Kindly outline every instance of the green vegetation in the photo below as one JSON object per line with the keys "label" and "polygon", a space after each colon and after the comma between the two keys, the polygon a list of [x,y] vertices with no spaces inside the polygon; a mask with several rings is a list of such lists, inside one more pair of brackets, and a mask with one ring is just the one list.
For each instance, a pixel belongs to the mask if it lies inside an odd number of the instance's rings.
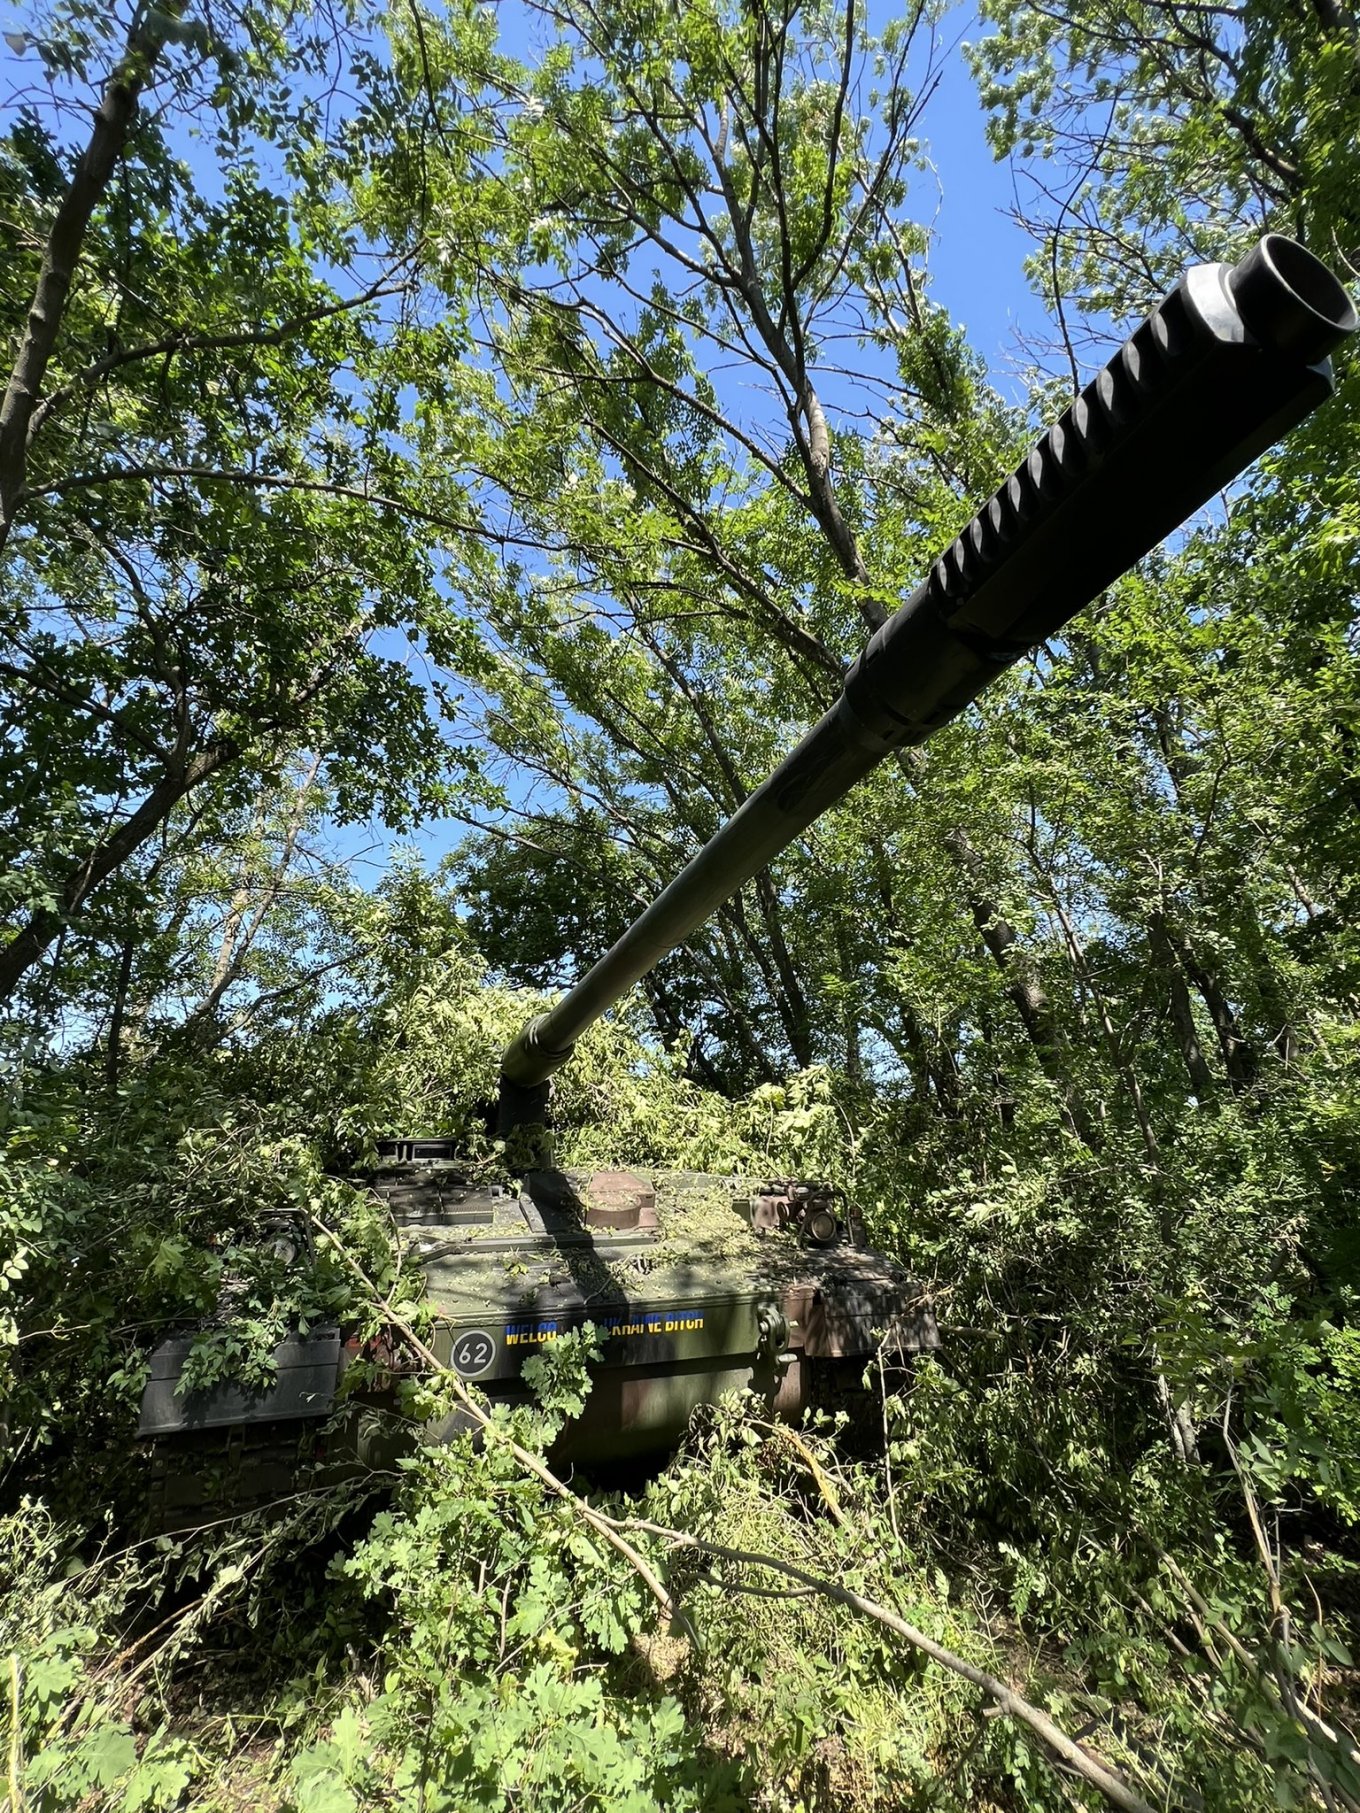
{"label": "green vegetation", "polygon": [[[148,1350],[169,1328],[200,1327],[195,1377],[257,1374],[284,1330],[335,1322],[418,1346],[427,1311],[372,1202],[336,1176],[389,1132],[455,1133],[490,1172],[501,1162],[480,1115],[505,1042],[730,812],[833,697],[843,665],[1118,334],[1196,257],[1236,257],[1267,225],[1294,233],[1340,270],[1359,259],[1360,36],[1340,5],[992,4],[972,59],[999,152],[1030,177],[1035,280],[1056,322],[1022,408],[1005,402],[929,287],[930,60],[950,21],[866,21],[837,7],[561,5],[512,19],[476,5],[127,5],[41,0],[10,36],[17,87],[0,147],[10,385],[0,412],[0,1060],[0,1766],[15,1813],[81,1808],[1002,1809],[1104,1804],[1028,1726],[892,1628],[892,1617],[1009,1686],[1161,1808],[1360,1807],[1355,1645],[1360,1639],[1360,832],[1355,628],[1360,376],[1343,365],[1336,398],[1239,487],[905,765],[884,767],[652,976],[556,1079],[561,1161],[824,1177],[862,1203],[874,1239],[932,1287],[945,1345],[883,1404],[884,1453],[855,1457],[830,1423],[789,1434],[737,1404],[700,1417],[666,1471],[628,1496],[565,1497],[529,1465],[585,1387],[583,1350],[565,1342],[540,1369],[537,1403],[381,1475],[171,1539],[137,1539],[152,1463],[131,1439]],[[372,825],[449,834],[442,863],[399,849],[372,888],[353,859]],[[296,1266],[275,1252],[277,1217],[300,1209],[330,1233]],[[414,1408],[443,1413],[457,1388],[431,1375],[409,1382]]]}

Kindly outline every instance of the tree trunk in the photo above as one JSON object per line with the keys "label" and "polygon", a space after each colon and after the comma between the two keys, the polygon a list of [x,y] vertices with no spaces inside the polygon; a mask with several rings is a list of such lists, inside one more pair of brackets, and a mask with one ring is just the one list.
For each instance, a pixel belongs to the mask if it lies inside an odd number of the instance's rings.
{"label": "tree trunk", "polygon": [[1095,1152],[1099,1139],[1077,1097],[1070,1071],[1070,1053],[1052,1014],[1051,1005],[1028,952],[1019,941],[1018,934],[983,891],[980,858],[963,828],[953,827],[945,831],[944,841],[963,873],[969,910],[984,944],[1004,978],[1008,994],[1022,1022],[1043,1072],[1057,1088],[1062,1115],[1070,1132]]}
{"label": "tree trunk", "polygon": [[[743,977],[753,970],[758,973],[796,1066],[804,1069],[811,1060],[806,1019],[800,1022],[793,1012],[781,984],[778,968],[767,944],[751,926],[743,896],[739,892],[719,907],[712,922],[715,932],[721,932],[728,942],[732,973]],[[746,961],[739,955],[745,951]]]}
{"label": "tree trunk", "polygon": [[[672,1005],[666,992],[656,979],[655,972],[651,971],[642,978],[642,987],[663,1042],[670,1049],[677,1049],[689,1029]],[[722,1080],[697,1040],[690,1040],[686,1060],[686,1075],[702,1087],[721,1093]]]}
{"label": "tree trunk", "polygon": [[[0,549],[7,539],[22,497],[27,468],[29,428],[64,318],[75,271],[92,215],[104,194],[123,151],[142,90],[165,41],[139,24],[130,35],[120,62],[106,84],[95,112],[92,134],[79,159],[49,235],[23,336],[0,409]],[[179,12],[171,0],[165,11]]]}
{"label": "tree trunk", "polygon": [[108,1033],[105,1066],[105,1084],[110,1095],[116,1090],[120,1072],[122,1043],[126,1006],[130,985],[135,948],[135,940],[130,933],[124,938],[115,986]]}
{"label": "tree trunk", "polygon": [[840,1003],[844,1049],[844,1067],[847,1078],[854,1083],[861,1082],[863,1075],[863,1066],[860,1026],[854,1006],[855,991],[853,987],[854,970],[849,939],[845,926],[842,922],[837,929],[837,959],[843,991]]}
{"label": "tree trunk", "polygon": [[1184,974],[1168,935],[1164,915],[1156,913],[1149,916],[1148,933],[1155,967],[1161,971],[1170,993],[1171,1014],[1183,1060],[1186,1066],[1191,1088],[1199,1104],[1206,1107],[1216,1102],[1217,1088],[1213,1074],[1203,1051]]}
{"label": "tree trunk", "polygon": [[1229,1084],[1236,1093],[1244,1093],[1255,1084],[1259,1070],[1259,1055],[1253,1042],[1247,1037],[1215,973],[1197,954],[1187,932],[1167,915],[1162,915],[1165,934],[1189,981],[1201,997],[1214,1027]]}
{"label": "tree trunk", "polygon": [[1061,927],[1074,973],[1080,986],[1088,994],[1096,1013],[1114,1074],[1124,1085],[1150,1162],[1156,1166],[1160,1157],[1158,1145],[1146,1107],[1137,1073],[1132,1064],[1125,1062],[1118,1035],[1104,994],[1090,970],[1081,941],[1054,885],[1050,882],[1050,896]]}
{"label": "tree trunk", "polygon": [[56,906],[37,909],[13,939],[0,950],[0,1004],[10,1001],[26,973],[38,962],[49,945],[82,906],[92,891],[120,866],[163,824],[175,806],[236,753],[234,745],[224,742],[201,751],[184,765],[162,776],[130,818],[100,843],[70,872],[59,893]]}
{"label": "tree trunk", "polygon": [[1308,1036],[1307,1011],[1297,997],[1291,998],[1275,964],[1254,898],[1244,892],[1241,902],[1240,932],[1242,953],[1249,967],[1262,1020],[1269,1029],[1268,1044],[1286,1067],[1293,1063],[1301,1032]]}

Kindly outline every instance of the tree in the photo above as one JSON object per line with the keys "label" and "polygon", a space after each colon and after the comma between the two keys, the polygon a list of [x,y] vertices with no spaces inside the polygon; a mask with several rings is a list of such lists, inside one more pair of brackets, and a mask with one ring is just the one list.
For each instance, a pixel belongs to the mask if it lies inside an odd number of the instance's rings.
{"label": "tree", "polygon": [[[0,171],[7,213],[27,224],[6,267],[0,300],[17,347],[0,425],[0,524],[6,587],[0,705],[7,754],[0,785],[7,939],[0,951],[0,998],[9,1001],[58,936],[182,805],[211,782],[238,804],[279,775],[296,751],[313,751],[336,812],[350,819],[376,808],[394,825],[443,798],[460,765],[438,725],[448,701],[409,670],[407,638],[451,671],[477,670],[481,642],[442,582],[443,551],[473,525],[454,475],[422,472],[403,429],[400,390],[424,359],[448,360],[454,337],[409,315],[406,262],[358,236],[339,144],[327,135],[326,84],[348,57],[362,75],[359,13],[312,18],[287,6],[190,17],[134,5],[124,18],[40,20],[23,41],[50,79],[46,109],[26,98],[6,139]],[[80,86],[102,68],[92,128],[80,123]]]}
{"label": "tree", "polygon": [[1101,0],[1101,4],[1033,9],[991,0],[981,15],[994,28],[971,51],[999,155],[1022,154],[1025,189],[1034,197],[1024,216],[1042,246],[1031,267],[1060,314],[1065,295],[1081,296],[1079,312],[1131,316],[1160,294],[1186,263],[1223,256],[1227,246],[1268,225],[1306,240],[1325,258],[1354,268],[1360,225],[1354,185],[1354,148],[1360,123],[1360,31],[1350,11],[1329,1],[1251,0],[1246,6],[1182,4],[1179,0]]}

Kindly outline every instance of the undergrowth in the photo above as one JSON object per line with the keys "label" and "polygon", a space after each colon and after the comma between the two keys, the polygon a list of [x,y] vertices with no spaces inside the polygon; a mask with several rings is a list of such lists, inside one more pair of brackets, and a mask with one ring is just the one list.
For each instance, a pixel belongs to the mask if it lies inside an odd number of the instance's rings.
{"label": "undergrowth", "polygon": [[[1099,1804],[1095,1789],[1057,1771],[1035,1737],[886,1628],[762,1568],[638,1537],[677,1606],[668,1626],[634,1571],[496,1443],[465,1434],[406,1458],[392,1481],[305,1490],[267,1516],[223,1518],[175,1538],[136,1539],[147,1461],[131,1439],[147,1351],[168,1327],[198,1325],[201,1376],[258,1370],[283,1328],[327,1322],[375,1332],[388,1304],[420,1326],[419,1274],[398,1263],[372,1203],[332,1174],[389,1130],[462,1131],[490,1172],[498,1155],[466,1105],[489,1092],[499,1049],[526,1014],[524,998],[486,987],[461,955],[376,1013],[248,1052],[132,1066],[111,1095],[75,1063],[27,1078],[4,1112],[7,1463],[0,1533],[0,1754],[15,1809],[287,1807],[302,1813],[454,1809],[1042,1809]],[[1308,1171],[1320,1137],[1342,1149],[1353,1087],[1343,1052],[1324,1085],[1217,1122],[1154,1176],[1130,1162],[1097,1168],[1033,1107],[1033,1126],[973,1139],[971,1167],[957,1163],[958,1130],[908,1144],[905,1113],[817,1070],[732,1104],[698,1089],[622,1021],[591,1033],[557,1097],[562,1159],[824,1176],[857,1193],[878,1239],[932,1288],[945,1341],[883,1405],[884,1451],[853,1461],[826,1422],[791,1439],[748,1402],[702,1411],[667,1467],[626,1497],[593,1497],[620,1515],[794,1565],[888,1607],[960,1657],[1002,1679],[1138,1783],[1153,1803],[1222,1813],[1352,1802],[1360,1791],[1349,1720],[1360,1561],[1360,1371],[1339,1252],[1346,1217]],[[537,1403],[498,1419],[537,1454],[585,1389],[583,1355],[565,1342],[539,1370]],[[287,1256],[276,1239],[287,1217],[335,1232]]]}

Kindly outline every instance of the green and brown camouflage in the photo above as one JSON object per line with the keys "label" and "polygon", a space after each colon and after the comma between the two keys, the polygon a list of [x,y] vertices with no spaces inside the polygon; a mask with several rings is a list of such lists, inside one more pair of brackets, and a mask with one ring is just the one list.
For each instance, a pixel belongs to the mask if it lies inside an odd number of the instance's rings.
{"label": "green and brown camouflage", "polygon": [[451,1186],[435,1174],[417,1178],[407,1166],[372,1180],[404,1222],[403,1236],[418,1252],[437,1319],[434,1352],[496,1402],[524,1396],[523,1363],[542,1347],[589,1325],[600,1352],[585,1410],[558,1442],[558,1457],[589,1463],[666,1449],[678,1439],[693,1408],[735,1389],[752,1389],[778,1415],[796,1418],[815,1400],[818,1366],[829,1376],[845,1361],[863,1368],[881,1350],[895,1362],[939,1341],[929,1306],[903,1270],[864,1246],[854,1218],[836,1213],[829,1194],[779,1182],[758,1186],[696,1173],[542,1172],[527,1175],[519,1192],[458,1191],[458,1214],[478,1214],[478,1224],[450,1229],[434,1221],[431,1204],[446,1199]]}
{"label": "green and brown camouflage", "polygon": [[[527,1400],[525,1361],[565,1336],[587,1330],[599,1351],[583,1413],[568,1423],[552,1450],[553,1460],[591,1465],[662,1453],[676,1445],[694,1409],[735,1391],[751,1391],[773,1416],[792,1421],[839,1401],[878,1358],[895,1372],[916,1352],[939,1344],[930,1304],[901,1268],[866,1246],[858,1218],[833,1193],[784,1179],[753,1183],[694,1172],[547,1171],[528,1174],[517,1188],[472,1181],[442,1141],[406,1142],[360,1179],[386,1208],[396,1240],[420,1263],[434,1320],[428,1341],[439,1360],[496,1404]],[[143,1398],[141,1434],[161,1439],[155,1465],[159,1521],[201,1513],[209,1504],[256,1502],[288,1489],[302,1458],[324,1463],[313,1483],[389,1465],[418,1439],[439,1438],[462,1425],[457,1414],[424,1431],[402,1416],[395,1386],[401,1370],[399,1347],[325,1329],[280,1344],[275,1385],[256,1393],[228,1380],[188,1394],[178,1388],[192,1336],[161,1346]],[[361,1389],[347,1393],[346,1372],[360,1360]]]}

